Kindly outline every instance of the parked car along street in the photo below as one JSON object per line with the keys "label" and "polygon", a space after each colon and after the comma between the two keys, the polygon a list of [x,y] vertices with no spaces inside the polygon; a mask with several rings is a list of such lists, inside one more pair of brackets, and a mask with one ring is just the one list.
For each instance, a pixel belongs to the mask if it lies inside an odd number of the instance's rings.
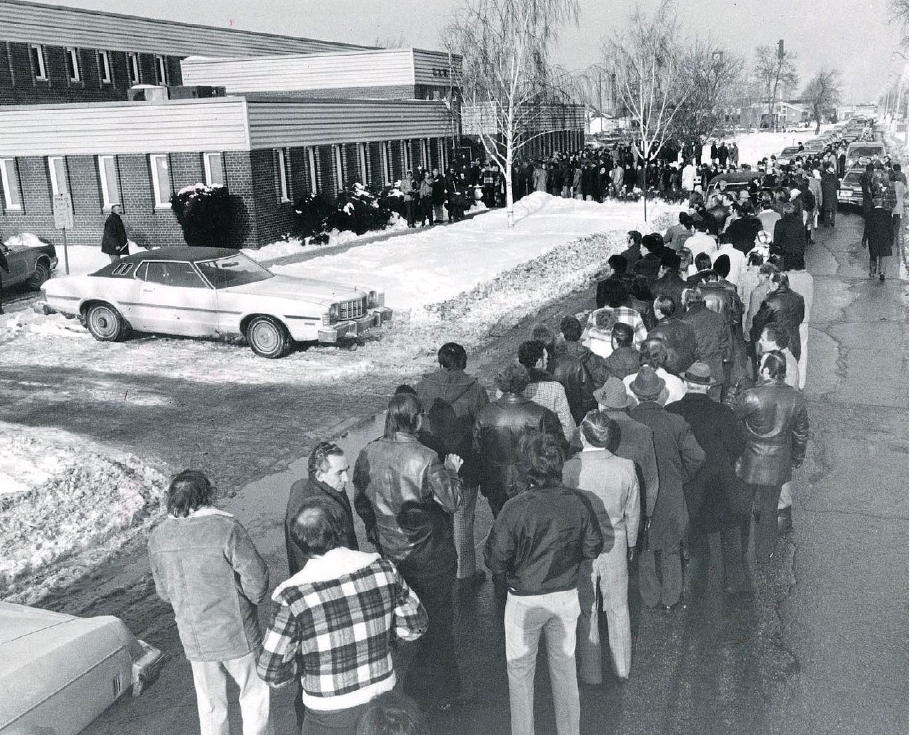
{"label": "parked car along street", "polygon": [[137,696],[157,677],[163,662],[163,655],[159,650],[136,638],[119,618],[109,616],[82,618],[20,605],[0,602],[0,735],[33,735],[39,733],[52,733],[56,735],[77,735],[108,707],[127,692]]}
{"label": "parked car along street", "polygon": [[36,291],[40,289],[43,283],[49,279],[58,262],[55,246],[47,243],[32,246],[14,236],[9,241],[9,246],[0,242],[0,248],[6,257],[10,269],[9,273],[2,273],[3,282],[4,286],[16,286],[24,283],[29,288]]}
{"label": "parked car along street", "polygon": [[257,355],[270,358],[281,358],[290,352],[295,342],[335,343],[344,337],[355,336],[392,319],[392,310],[384,306],[384,293],[318,280],[277,275],[235,249],[174,247],[133,254],[90,275],[55,279],[45,286],[45,311],[78,317],[98,341],[118,341],[126,338],[130,331],[205,338],[244,337]]}

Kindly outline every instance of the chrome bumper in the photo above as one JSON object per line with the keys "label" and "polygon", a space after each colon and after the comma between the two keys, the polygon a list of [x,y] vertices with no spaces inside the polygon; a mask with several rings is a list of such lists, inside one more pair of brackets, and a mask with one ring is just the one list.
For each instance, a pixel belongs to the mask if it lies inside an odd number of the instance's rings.
{"label": "chrome bumper", "polygon": [[343,321],[327,326],[321,327],[318,331],[318,342],[323,343],[334,343],[343,337],[356,337],[370,329],[392,320],[393,316],[393,310],[387,307],[376,307],[369,310],[369,313],[357,319]]}

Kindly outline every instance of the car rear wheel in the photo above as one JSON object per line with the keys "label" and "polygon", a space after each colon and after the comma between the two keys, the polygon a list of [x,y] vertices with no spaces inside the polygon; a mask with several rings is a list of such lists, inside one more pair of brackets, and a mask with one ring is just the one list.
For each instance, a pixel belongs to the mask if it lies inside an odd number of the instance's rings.
{"label": "car rear wheel", "polygon": [[128,328],[126,322],[116,309],[108,304],[102,303],[90,306],[86,313],[85,321],[86,327],[95,339],[105,342],[113,342],[122,340],[126,335]]}
{"label": "car rear wheel", "polygon": [[292,344],[290,337],[285,327],[273,317],[260,316],[252,319],[247,327],[246,336],[252,350],[259,356],[272,359],[284,357],[290,351]]}
{"label": "car rear wheel", "polygon": [[27,285],[29,289],[36,291],[40,290],[43,283],[49,279],[51,274],[49,265],[43,261],[36,264],[35,272],[32,275],[27,281]]}

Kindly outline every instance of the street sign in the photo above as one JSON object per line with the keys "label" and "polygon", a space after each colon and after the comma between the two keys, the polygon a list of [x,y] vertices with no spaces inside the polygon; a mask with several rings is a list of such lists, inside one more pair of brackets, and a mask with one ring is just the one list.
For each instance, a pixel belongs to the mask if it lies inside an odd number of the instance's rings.
{"label": "street sign", "polygon": [[72,200],[70,194],[58,194],[53,196],[53,205],[54,225],[56,229],[72,229],[74,226],[74,221],[72,204]]}
{"label": "street sign", "polygon": [[53,205],[54,225],[56,229],[63,229],[63,234],[64,256],[66,274],[69,275],[68,249],[66,235],[67,229],[72,229],[74,225],[74,221],[72,204],[72,200],[70,194],[58,194],[53,196]]}

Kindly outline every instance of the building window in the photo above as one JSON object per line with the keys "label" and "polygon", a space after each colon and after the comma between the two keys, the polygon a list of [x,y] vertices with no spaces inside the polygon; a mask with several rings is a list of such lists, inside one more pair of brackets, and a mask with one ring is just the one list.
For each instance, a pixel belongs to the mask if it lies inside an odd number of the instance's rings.
{"label": "building window", "polygon": [[117,162],[115,156],[111,155],[98,156],[98,168],[101,187],[102,199],[102,204],[104,208],[108,208],[115,204],[121,204]]}
{"label": "building window", "polygon": [[168,78],[166,62],[164,56],[159,55],[155,56],[157,85],[166,85],[168,82]]}
{"label": "building window", "polygon": [[22,199],[17,167],[15,158],[5,158],[0,160],[0,184],[2,184],[4,202],[6,210],[22,210]]}
{"label": "building window", "polygon": [[310,193],[315,195],[318,191],[318,179],[317,160],[313,146],[306,149],[310,184]]}
{"label": "building window", "polygon": [[48,157],[48,165],[52,191],[53,195],[61,195],[69,193],[65,160],[63,157]]}
{"label": "building window", "polygon": [[105,84],[112,84],[111,64],[109,51],[99,50],[97,54],[98,65],[100,81]]}
{"label": "building window", "polygon": [[291,202],[291,192],[290,169],[287,153],[285,149],[275,149],[277,164],[280,202]]}
{"label": "building window", "polygon": [[165,154],[157,154],[149,156],[153,188],[155,209],[170,208],[170,198],[172,194],[172,188],[168,156]]}
{"label": "building window", "polygon": [[405,172],[413,171],[412,164],[412,157],[411,140],[406,140],[401,143],[402,147],[404,168]]}
{"label": "building window", "polygon": [[422,167],[425,169],[429,169],[430,165],[430,153],[428,143],[428,139],[421,139],[421,145]]}
{"label": "building window", "polygon": [[81,78],[78,49],[69,47],[65,49],[65,56],[68,75],[70,82],[79,82]]}
{"label": "building window", "polygon": [[203,153],[203,159],[206,184],[210,186],[214,185],[225,186],[225,175],[222,154],[219,152]]}
{"label": "building window", "polygon": [[439,167],[441,171],[445,171],[447,167],[446,164],[446,156],[445,145],[443,139],[437,139],[438,150],[439,160],[440,164]]}
{"label": "building window", "polygon": [[384,181],[387,183],[392,182],[394,178],[394,173],[392,163],[393,159],[392,152],[392,145],[391,141],[386,141],[382,143],[381,149],[381,153]]}
{"label": "building window", "polygon": [[127,60],[128,74],[130,85],[140,84],[140,73],[139,56],[135,53],[127,53]]}
{"label": "building window", "polygon": [[29,44],[30,51],[34,75],[36,80],[42,81],[48,79],[46,69],[43,46],[38,44]]}
{"label": "building window", "polygon": [[365,185],[369,184],[369,172],[367,152],[367,147],[365,143],[359,143],[357,147],[358,149],[358,157],[361,183]]}
{"label": "building window", "polygon": [[342,152],[340,145],[332,145],[335,170],[336,186],[338,190],[344,189],[344,172]]}

